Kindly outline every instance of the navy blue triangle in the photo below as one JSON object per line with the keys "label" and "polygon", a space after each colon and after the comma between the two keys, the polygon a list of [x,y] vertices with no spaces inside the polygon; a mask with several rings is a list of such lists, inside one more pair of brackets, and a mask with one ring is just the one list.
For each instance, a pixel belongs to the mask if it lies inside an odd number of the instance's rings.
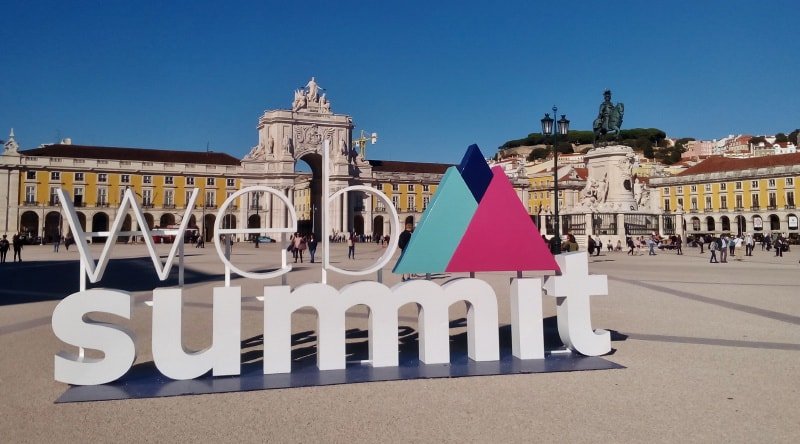
{"label": "navy blue triangle", "polygon": [[493,175],[484,157],[479,148],[476,144],[472,144],[468,148],[458,167],[458,170],[477,202],[480,202],[492,179]]}

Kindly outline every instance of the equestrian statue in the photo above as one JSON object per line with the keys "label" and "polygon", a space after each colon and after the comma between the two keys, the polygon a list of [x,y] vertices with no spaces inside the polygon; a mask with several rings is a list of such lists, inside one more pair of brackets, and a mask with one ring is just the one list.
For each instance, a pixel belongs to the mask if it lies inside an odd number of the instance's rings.
{"label": "equestrian statue", "polygon": [[619,103],[615,105],[611,102],[611,91],[607,89],[604,93],[604,101],[600,106],[598,116],[593,123],[593,130],[594,136],[593,144],[596,148],[600,139],[607,141],[609,134],[613,133],[614,137],[618,138],[623,119],[624,109],[624,103]]}

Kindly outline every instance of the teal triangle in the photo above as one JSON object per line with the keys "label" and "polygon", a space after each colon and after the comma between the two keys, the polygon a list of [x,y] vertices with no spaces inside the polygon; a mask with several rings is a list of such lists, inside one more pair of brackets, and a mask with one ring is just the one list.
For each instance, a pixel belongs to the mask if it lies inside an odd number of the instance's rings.
{"label": "teal triangle", "polygon": [[444,272],[463,236],[478,206],[472,193],[456,167],[450,167],[445,174],[403,253],[393,269],[393,273],[439,273]]}

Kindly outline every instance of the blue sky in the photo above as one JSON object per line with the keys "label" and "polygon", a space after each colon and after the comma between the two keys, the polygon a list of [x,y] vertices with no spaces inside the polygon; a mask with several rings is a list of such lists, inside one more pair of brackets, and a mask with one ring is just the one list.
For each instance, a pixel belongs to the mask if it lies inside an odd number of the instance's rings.
{"label": "blue sky", "polygon": [[0,139],[13,127],[23,149],[69,137],[77,144],[197,150],[209,148],[241,157],[257,142],[256,121],[265,109],[289,108],[295,89],[314,77],[326,91],[334,112],[352,115],[357,128],[379,133],[379,143],[369,150],[370,158],[455,163],[470,143],[477,143],[488,157],[502,143],[540,130],[539,119],[555,105],[571,120],[573,129],[589,129],[606,87],[627,107],[623,128],[660,127],[673,137],[719,138],[731,133],[772,134],[800,128],[800,25],[797,1],[584,1],[534,2],[409,1],[395,2],[341,1],[318,2],[226,1],[59,1],[7,1],[0,3],[0,51],[3,67],[0,77]]}

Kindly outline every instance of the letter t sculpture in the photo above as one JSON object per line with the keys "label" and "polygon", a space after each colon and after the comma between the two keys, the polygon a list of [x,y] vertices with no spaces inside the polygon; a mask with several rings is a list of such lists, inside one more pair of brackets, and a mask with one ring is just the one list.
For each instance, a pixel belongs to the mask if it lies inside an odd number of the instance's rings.
{"label": "letter t sculpture", "polygon": [[611,349],[610,333],[605,330],[591,331],[590,295],[608,295],[607,275],[588,275],[588,255],[584,252],[555,255],[557,261],[563,276],[554,276],[547,278],[543,288],[547,291],[547,295],[557,299],[557,320],[559,336],[564,343],[569,349],[587,356],[597,356],[609,353]]}

